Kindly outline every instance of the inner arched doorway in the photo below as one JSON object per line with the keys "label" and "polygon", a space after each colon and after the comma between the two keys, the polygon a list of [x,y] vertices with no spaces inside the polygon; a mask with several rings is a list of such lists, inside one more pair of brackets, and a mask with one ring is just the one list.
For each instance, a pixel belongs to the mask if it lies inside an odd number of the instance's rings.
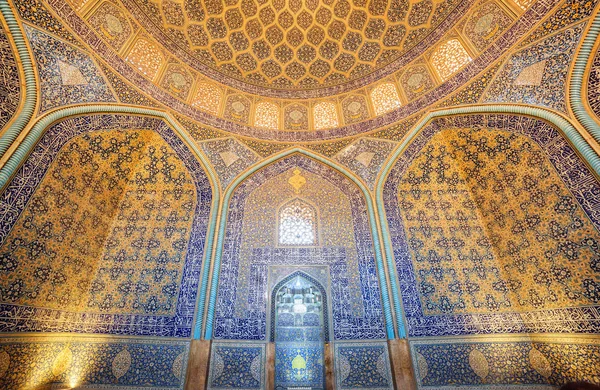
{"label": "inner arched doorway", "polygon": [[299,388],[325,389],[324,346],[328,340],[327,301],[325,291],[319,282],[303,272],[297,271],[286,277],[273,288],[271,300],[272,315],[271,324],[271,341],[275,343],[275,389]]}

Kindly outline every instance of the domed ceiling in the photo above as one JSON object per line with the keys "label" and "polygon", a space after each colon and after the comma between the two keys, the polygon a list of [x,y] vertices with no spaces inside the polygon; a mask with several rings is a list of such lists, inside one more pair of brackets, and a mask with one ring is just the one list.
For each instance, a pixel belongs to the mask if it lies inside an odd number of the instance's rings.
{"label": "domed ceiling", "polygon": [[218,81],[244,91],[262,95],[293,98],[299,90],[303,91],[302,97],[307,97],[307,90],[311,90],[310,97],[325,96],[361,86],[389,74],[416,57],[425,48],[436,41],[470,5],[471,1],[447,0],[338,0],[202,0],[127,0],[123,1],[134,18],[158,41],[179,52],[174,54],[202,73]]}

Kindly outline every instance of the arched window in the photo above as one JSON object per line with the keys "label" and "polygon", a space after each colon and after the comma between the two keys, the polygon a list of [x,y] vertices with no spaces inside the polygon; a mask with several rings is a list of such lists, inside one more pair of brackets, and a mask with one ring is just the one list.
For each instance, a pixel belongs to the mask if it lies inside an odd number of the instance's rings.
{"label": "arched window", "polygon": [[373,105],[376,115],[380,115],[392,110],[400,107],[401,105],[397,90],[394,84],[390,83],[386,83],[378,86],[372,90],[370,94]]}
{"label": "arched window", "polygon": [[137,68],[143,74],[150,79],[154,78],[158,72],[164,60],[164,58],[161,52],[156,45],[145,39],[138,39],[125,59]]}
{"label": "arched window", "polygon": [[197,91],[192,102],[192,106],[208,112],[214,114],[218,114],[222,98],[222,91],[217,87],[211,83],[201,82],[197,87]]}
{"label": "arched window", "polygon": [[334,103],[330,102],[321,102],[316,104],[313,108],[314,126],[317,130],[337,127],[339,124],[336,108]]}
{"label": "arched window", "polygon": [[526,10],[532,5],[535,0],[514,0],[514,1],[522,10]]}
{"label": "arched window", "polygon": [[279,214],[279,245],[316,245],[317,241],[316,216],[316,211],[312,206],[300,199],[294,199],[281,208]]}
{"label": "arched window", "polygon": [[273,129],[279,129],[279,108],[276,104],[269,102],[260,102],[256,107],[254,124],[258,127]]}
{"label": "arched window", "polygon": [[446,80],[461,68],[472,60],[472,59],[458,39],[451,39],[440,45],[435,51],[431,57],[431,62],[442,80]]}

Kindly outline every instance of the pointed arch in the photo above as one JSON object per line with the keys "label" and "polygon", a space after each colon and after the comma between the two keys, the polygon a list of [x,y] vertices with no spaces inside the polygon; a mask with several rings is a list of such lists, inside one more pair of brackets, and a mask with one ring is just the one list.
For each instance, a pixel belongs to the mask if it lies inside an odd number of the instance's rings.
{"label": "pointed arch", "polygon": [[[396,335],[387,284],[386,275],[379,238],[376,214],[372,199],[368,189],[355,175],[344,168],[323,157],[303,148],[296,147],[281,152],[255,165],[237,177],[224,191],[221,210],[228,210],[235,191],[246,179],[270,165],[296,155],[324,165],[341,175],[358,187],[366,204],[369,230],[373,240],[374,254],[382,300],[386,334],[389,339],[393,339]],[[219,280],[227,222],[227,216],[222,216],[216,234],[216,240],[215,253],[213,257],[211,283],[209,295],[204,338],[208,340],[213,338],[215,315]],[[400,330],[400,334],[404,334],[404,330]],[[393,285],[396,281],[390,281]]]}
{"label": "pointed arch", "polygon": [[270,328],[268,331],[270,343],[275,341],[275,319],[276,315],[275,304],[275,298],[278,291],[285,285],[295,278],[299,276],[309,281],[317,287],[321,293],[323,298],[323,309],[324,333],[325,343],[330,342],[330,331],[327,290],[319,281],[308,274],[300,270],[296,270],[277,283],[273,288],[270,295]]}
{"label": "pointed arch", "polygon": [[[600,158],[578,131],[567,118],[552,111],[542,108],[529,106],[508,104],[476,105],[456,108],[436,110],[429,113],[410,130],[403,140],[389,156],[377,179],[375,187],[375,198],[381,230],[382,241],[385,257],[390,279],[398,280],[394,251],[391,240],[391,234],[385,209],[385,200],[384,187],[393,169],[399,160],[422,130],[435,120],[445,117],[464,116],[473,115],[475,123],[481,123],[482,115],[489,114],[491,124],[501,120],[500,116],[506,114],[513,114],[518,116],[534,118],[553,125],[578,153],[589,166],[596,176],[600,178]],[[402,321],[403,317],[396,317],[399,329],[404,329],[407,321]],[[398,295],[393,294],[391,298],[399,300],[398,306],[402,297],[398,291]],[[436,131],[432,126],[428,131]]]}
{"label": "pointed arch", "polygon": [[73,106],[53,111],[37,119],[24,139],[0,169],[0,188],[6,187],[25,161],[31,152],[50,126],[67,118],[87,115],[120,114],[142,117],[146,116],[156,118],[172,129],[197,159],[203,170],[207,174],[211,189],[211,195],[209,219],[204,244],[204,251],[202,257],[202,265],[197,312],[193,326],[193,338],[200,338],[204,322],[205,300],[208,285],[210,260],[212,253],[214,234],[216,228],[218,208],[221,197],[221,193],[216,173],[208,161],[185,130],[167,113],[158,110],[135,107],[111,105],[86,105],[84,106]]}

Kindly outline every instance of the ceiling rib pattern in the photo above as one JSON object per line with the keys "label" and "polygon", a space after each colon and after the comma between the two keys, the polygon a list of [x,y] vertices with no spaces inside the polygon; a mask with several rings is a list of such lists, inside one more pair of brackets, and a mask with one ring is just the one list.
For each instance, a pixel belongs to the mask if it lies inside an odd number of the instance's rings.
{"label": "ceiling rib pattern", "polygon": [[394,72],[431,46],[463,16],[474,0],[423,0],[419,2],[410,0],[274,0],[176,1],[122,0],[138,23],[175,56],[214,80],[245,92],[266,96],[285,98],[310,98],[334,95],[369,84]]}

